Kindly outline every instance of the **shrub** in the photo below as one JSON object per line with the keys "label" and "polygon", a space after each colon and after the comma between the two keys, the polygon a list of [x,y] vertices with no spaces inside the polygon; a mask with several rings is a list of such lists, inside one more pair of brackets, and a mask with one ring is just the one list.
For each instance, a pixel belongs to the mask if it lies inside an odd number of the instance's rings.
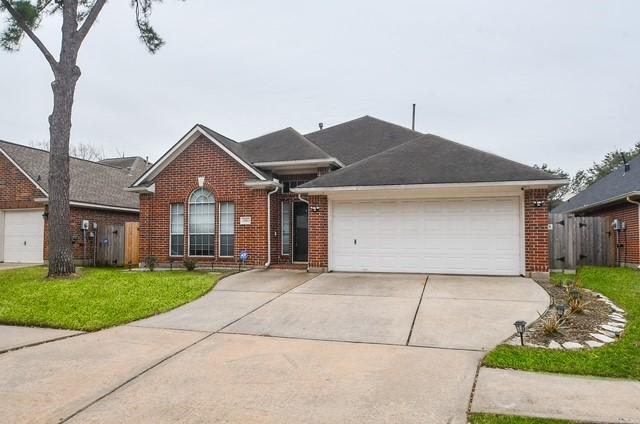
{"label": "shrub", "polygon": [[193,271],[196,267],[196,261],[192,259],[184,259],[183,264],[185,268],[189,271]]}
{"label": "shrub", "polygon": [[158,260],[156,256],[150,255],[146,257],[145,260],[146,265],[149,270],[150,271],[154,271],[155,268],[158,262]]}
{"label": "shrub", "polygon": [[571,299],[570,299],[568,303],[570,312],[572,314],[578,314],[583,313],[586,307],[590,302],[586,302],[580,297],[576,297]]}
{"label": "shrub", "polygon": [[564,321],[564,318],[560,318],[557,313],[553,312],[544,317],[541,317],[543,325],[542,328],[544,334],[548,336],[553,334],[558,333]]}

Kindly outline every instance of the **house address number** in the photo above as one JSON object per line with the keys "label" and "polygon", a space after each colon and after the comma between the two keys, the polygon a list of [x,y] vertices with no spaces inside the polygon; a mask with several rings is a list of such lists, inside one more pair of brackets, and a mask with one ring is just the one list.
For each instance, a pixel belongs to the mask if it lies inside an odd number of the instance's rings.
{"label": "house address number", "polygon": [[251,217],[249,216],[243,216],[245,217],[240,217],[240,225],[250,225],[251,223]]}

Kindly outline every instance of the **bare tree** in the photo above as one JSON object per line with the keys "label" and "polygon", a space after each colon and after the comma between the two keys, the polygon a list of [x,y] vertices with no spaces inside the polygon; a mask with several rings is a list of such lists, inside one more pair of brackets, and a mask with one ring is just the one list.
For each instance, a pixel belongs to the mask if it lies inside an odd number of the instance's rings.
{"label": "bare tree", "polygon": [[[91,161],[99,161],[105,159],[105,156],[103,148],[87,143],[70,143],[69,148],[69,153],[70,157],[73,157]],[[33,147],[48,151],[50,150],[50,145],[49,141],[44,140],[39,142],[30,141],[30,146]]]}
{"label": "bare tree", "polygon": [[[26,36],[36,45],[50,66],[54,78],[51,85],[53,94],[53,110],[49,118],[50,151],[49,160],[49,255],[49,277],[68,275],[75,272],[73,260],[72,239],[70,224],[69,187],[69,146],[72,112],[76,84],[81,74],[77,61],[79,50],[105,4],[107,0],[0,0],[0,14],[4,12],[8,14],[7,26],[0,36],[0,47],[10,51],[19,49],[21,40]],[[155,53],[164,43],[149,22],[153,4],[162,0],[130,0],[130,4],[135,11],[135,21],[140,34],[140,38],[150,53]],[[59,55],[55,57],[44,43],[34,32],[44,18],[55,14],[62,14],[61,41]]]}

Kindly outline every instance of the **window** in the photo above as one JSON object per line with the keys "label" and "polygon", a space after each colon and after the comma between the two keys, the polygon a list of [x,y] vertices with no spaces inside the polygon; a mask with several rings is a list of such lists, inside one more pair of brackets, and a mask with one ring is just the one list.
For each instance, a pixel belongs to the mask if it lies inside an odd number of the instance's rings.
{"label": "window", "polygon": [[234,218],[235,214],[234,208],[234,204],[229,202],[222,202],[220,205],[220,257],[234,257]]}
{"label": "window", "polygon": [[291,247],[291,208],[289,203],[283,202],[281,206],[281,229],[282,255],[290,255]]}
{"label": "window", "polygon": [[170,204],[170,256],[183,256],[184,252],[184,204]]}
{"label": "window", "polygon": [[212,194],[204,188],[201,188],[192,193],[189,200],[189,256],[214,256],[215,234],[215,200]]}

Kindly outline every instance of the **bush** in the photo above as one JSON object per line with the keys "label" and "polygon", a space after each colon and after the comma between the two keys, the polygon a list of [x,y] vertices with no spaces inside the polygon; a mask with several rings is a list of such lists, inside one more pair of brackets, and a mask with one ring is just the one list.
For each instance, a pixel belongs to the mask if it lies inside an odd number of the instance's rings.
{"label": "bush", "polygon": [[154,271],[155,268],[158,262],[158,260],[156,256],[150,255],[146,257],[145,260],[146,265],[149,270],[150,271]]}
{"label": "bush", "polygon": [[197,264],[195,260],[191,259],[184,259],[183,263],[185,268],[189,271],[193,271],[195,269]]}

